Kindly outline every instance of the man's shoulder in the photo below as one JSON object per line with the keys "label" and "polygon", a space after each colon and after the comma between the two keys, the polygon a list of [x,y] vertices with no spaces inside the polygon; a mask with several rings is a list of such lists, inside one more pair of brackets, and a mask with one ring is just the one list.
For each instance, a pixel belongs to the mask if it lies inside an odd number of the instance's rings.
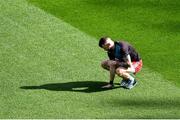
{"label": "man's shoulder", "polygon": [[117,43],[123,44],[130,45],[127,41],[123,40],[120,40],[116,42],[119,42]]}
{"label": "man's shoulder", "polygon": [[121,40],[117,40],[119,41],[115,41],[115,43],[121,45],[122,47],[131,46],[127,41]]}
{"label": "man's shoulder", "polygon": [[129,44],[127,41],[123,40],[117,40],[113,42],[116,42],[114,43],[123,44]]}

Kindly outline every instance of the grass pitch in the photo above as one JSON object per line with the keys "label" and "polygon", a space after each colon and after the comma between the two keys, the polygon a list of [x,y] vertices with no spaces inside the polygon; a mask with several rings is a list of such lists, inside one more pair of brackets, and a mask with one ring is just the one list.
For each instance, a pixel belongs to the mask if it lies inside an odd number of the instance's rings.
{"label": "grass pitch", "polygon": [[73,0],[69,1],[65,0],[55,0],[51,1],[47,0],[28,0],[28,1],[59,18],[65,21],[79,29],[98,39],[103,36],[109,36],[116,40],[119,39],[124,39],[128,41],[134,45],[140,53],[143,59],[145,65],[163,75],[164,78],[172,82],[176,85],[180,87],[179,75],[176,74],[180,72],[180,66],[179,62],[180,56],[180,50],[178,49],[180,45],[179,39],[180,37],[180,21],[180,4],[179,0],[135,0],[90,0]]}
{"label": "grass pitch", "polygon": [[[98,43],[97,36],[89,32],[78,27],[78,24],[74,25],[74,22],[67,22],[67,18],[61,9],[60,12],[62,16],[57,18],[57,16],[41,9],[24,0],[1,0],[0,9],[0,62],[1,69],[0,76],[0,88],[1,92],[0,97],[0,118],[180,118],[180,102],[179,87],[168,80],[163,74],[153,70],[148,64],[145,64],[142,72],[138,75],[139,83],[134,89],[130,90],[120,89],[117,84],[114,90],[103,90],[98,87],[103,86],[108,79],[108,73],[100,68],[100,61],[106,58],[106,54],[102,52],[102,50],[98,48]],[[146,51],[143,41],[130,41],[139,47],[140,54],[142,51],[142,56],[145,55],[144,59],[145,63],[152,60],[146,56],[144,51]],[[63,4],[74,5],[65,1],[60,2],[56,1],[57,5],[65,5]],[[131,34],[132,31],[128,31],[129,35],[121,37],[125,37],[132,36],[127,39],[136,36]],[[175,32],[171,34],[176,40],[179,34]],[[81,3],[77,2],[75,5],[80,4],[90,4],[85,1]],[[53,10],[55,6],[49,5],[49,7]],[[108,34],[114,37],[119,37],[114,34]],[[121,80],[116,78],[116,84]],[[146,30],[145,33],[142,37],[148,34]],[[69,11],[62,7],[65,12]],[[72,17],[69,21],[74,19],[73,15]],[[101,30],[99,34],[104,34]],[[83,6],[77,5],[81,8]],[[94,24],[98,22],[95,20]],[[46,2],[44,1],[42,5]],[[84,20],[88,24],[89,23]]]}

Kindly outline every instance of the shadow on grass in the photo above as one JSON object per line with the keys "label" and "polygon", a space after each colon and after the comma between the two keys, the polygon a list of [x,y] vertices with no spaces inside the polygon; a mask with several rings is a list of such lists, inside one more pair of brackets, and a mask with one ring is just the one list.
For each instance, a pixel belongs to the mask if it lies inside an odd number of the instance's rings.
{"label": "shadow on grass", "polygon": [[[111,89],[106,89],[100,88],[108,83],[104,82],[96,81],[76,81],[78,82],[74,82],[60,83],[55,83],[45,84],[38,86],[23,86],[19,88],[24,89],[31,90],[44,89],[54,91],[66,91],[81,92],[89,93],[96,92],[104,91],[109,90],[113,90]],[[118,87],[114,87],[113,89],[120,88]]]}
{"label": "shadow on grass", "polygon": [[175,97],[173,98],[172,96],[172,99],[168,98],[169,99],[164,98],[144,99],[121,99],[113,101],[112,105],[113,103],[116,106],[132,107],[137,108],[145,108],[149,109],[147,108],[162,109],[173,109],[177,108],[180,109],[180,104],[179,97]]}
{"label": "shadow on grass", "polygon": [[[122,99],[117,102],[113,106],[119,107],[128,108],[132,110],[135,110],[134,114],[128,116],[132,116],[129,118],[138,119],[171,119],[175,119],[180,118],[180,102],[178,98],[177,97],[173,98],[172,96],[172,99],[168,98],[169,99],[164,98],[142,99],[126,99],[122,100]],[[109,104],[111,105],[113,104]]]}

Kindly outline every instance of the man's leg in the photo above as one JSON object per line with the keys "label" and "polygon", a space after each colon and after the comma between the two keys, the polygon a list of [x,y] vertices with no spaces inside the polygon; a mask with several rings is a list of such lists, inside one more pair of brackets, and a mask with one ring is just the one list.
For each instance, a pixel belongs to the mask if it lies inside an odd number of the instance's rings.
{"label": "man's leg", "polygon": [[109,70],[110,66],[109,65],[110,60],[105,60],[101,62],[101,67],[107,70]]}
{"label": "man's leg", "polygon": [[106,60],[102,62],[101,65],[103,68],[110,71],[110,80],[109,85],[108,83],[105,87],[104,85],[103,88],[112,88],[113,87],[113,83],[116,71],[115,71],[117,66],[117,62],[112,60]]}
{"label": "man's leg", "polygon": [[[116,74],[121,77],[124,79],[122,80],[128,80],[125,82],[126,81],[122,81],[122,87],[126,87],[126,88],[130,89],[134,87],[134,83],[136,82],[134,77],[133,76],[132,77],[130,73],[126,72],[126,70],[127,69],[123,68],[120,67],[116,69]],[[127,87],[126,85],[127,82]]]}

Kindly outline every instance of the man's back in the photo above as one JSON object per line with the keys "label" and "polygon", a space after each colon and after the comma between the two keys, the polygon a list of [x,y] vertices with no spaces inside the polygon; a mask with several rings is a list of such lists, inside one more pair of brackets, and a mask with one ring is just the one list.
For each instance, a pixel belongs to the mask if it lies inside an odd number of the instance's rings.
{"label": "man's back", "polygon": [[[137,61],[141,60],[141,59],[138,53],[134,48],[135,47],[132,47],[129,43],[122,41],[115,42],[117,41],[113,42],[115,43],[114,49],[112,49],[108,51],[108,55],[111,60],[115,60],[118,59],[119,61],[123,61],[123,62],[127,61],[126,58],[127,55],[129,54],[131,58],[132,61]],[[117,55],[118,54],[120,55]]]}

